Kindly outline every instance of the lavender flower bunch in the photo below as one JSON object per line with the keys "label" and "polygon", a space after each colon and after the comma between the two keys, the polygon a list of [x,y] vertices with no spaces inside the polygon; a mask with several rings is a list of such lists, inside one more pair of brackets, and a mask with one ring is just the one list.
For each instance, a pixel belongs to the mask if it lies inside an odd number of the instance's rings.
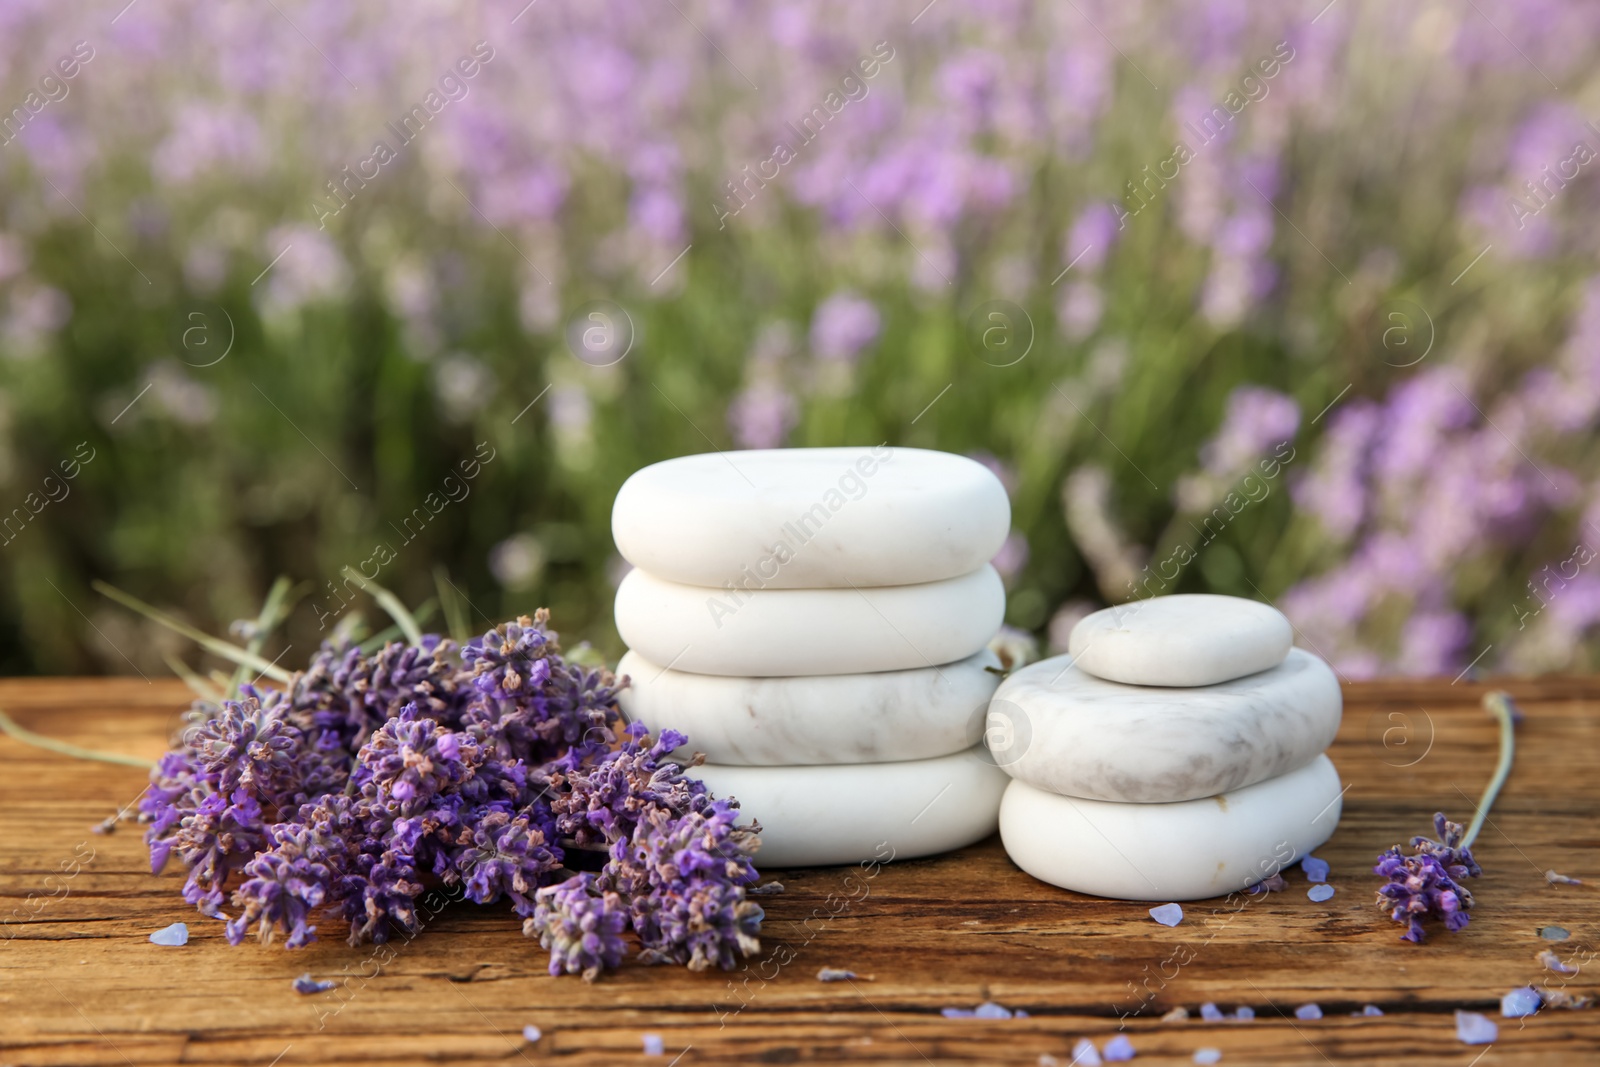
{"label": "lavender flower bunch", "polygon": [[609,672],[566,661],[543,609],[462,644],[419,632],[369,651],[344,640],[323,645],[307,669],[274,686],[240,686],[234,699],[196,703],[189,726],[155,768],[140,812],[156,873],[176,854],[188,870],[183,896],[207,915],[226,919],[229,942],[238,944],[253,931],[265,942],[281,934],[292,949],[316,940],[315,918],[329,914],[347,921],[351,945],[418,932],[417,898],[431,886],[445,886],[482,905],[505,899],[551,954],[551,974],[580,973],[589,981],[621,964],[635,935],[643,962],[729,968],[757,948],[762,909],[746,897],[760,827],[739,827],[737,802],[713,797],[668,756],[687,739],[669,730],[653,741],[637,726],[619,735],[618,682]]}
{"label": "lavender flower bunch", "polygon": [[1373,872],[1389,880],[1377,890],[1379,907],[1389,908],[1391,919],[1409,926],[1401,939],[1420,944],[1425,940],[1424,918],[1432,917],[1442,920],[1447,930],[1457,932],[1469,923],[1468,910],[1474,903],[1472,894],[1462,883],[1466,878],[1479,876],[1481,872],[1469,849],[1462,844],[1465,828],[1459,824],[1448,821],[1443,813],[1435,813],[1434,820],[1438,841],[1419,835],[1411,840],[1412,855],[1406,855],[1396,846],[1381,854]]}

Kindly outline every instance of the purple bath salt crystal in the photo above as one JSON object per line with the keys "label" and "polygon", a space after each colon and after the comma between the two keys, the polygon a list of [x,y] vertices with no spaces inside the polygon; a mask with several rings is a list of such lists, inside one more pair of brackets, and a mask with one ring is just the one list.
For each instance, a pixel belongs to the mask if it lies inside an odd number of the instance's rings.
{"label": "purple bath salt crystal", "polygon": [[188,932],[186,924],[182,922],[177,922],[149,935],[149,941],[160,946],[175,947],[186,945],[188,938]]}
{"label": "purple bath salt crystal", "polygon": [[1458,1038],[1461,1042],[1472,1045],[1493,1043],[1498,1037],[1498,1025],[1480,1013],[1468,1012],[1457,1010],[1455,1014],[1456,1032]]}
{"label": "purple bath salt crystal", "polygon": [[1309,1003],[1296,1008],[1294,1015],[1300,1020],[1307,1021],[1321,1019],[1323,1016],[1320,1006],[1315,1003]]}
{"label": "purple bath salt crystal", "polygon": [[941,1009],[941,1015],[945,1018],[949,1019],[966,1018],[972,1018],[976,1015],[973,1009],[954,1007],[946,1007]]}
{"label": "purple bath salt crystal", "polygon": [[1168,903],[1148,910],[1150,916],[1157,922],[1169,927],[1177,926],[1183,919],[1184,915],[1182,907],[1175,903]]}
{"label": "purple bath salt crystal", "polygon": [[531,1043],[539,1041],[543,1035],[541,1029],[536,1025],[525,1025],[522,1031],[522,1035],[526,1041]]}
{"label": "purple bath salt crystal", "polygon": [[1325,883],[1320,883],[1310,887],[1307,894],[1310,899],[1315,902],[1323,902],[1331,898],[1335,895],[1335,888]]}
{"label": "purple bath salt crystal", "polygon": [[1103,1059],[1108,1062],[1126,1062],[1132,1060],[1136,1054],[1129,1038],[1123,1034],[1117,1034],[1107,1041],[1103,1050]]}
{"label": "purple bath salt crystal", "polygon": [[664,1040],[659,1034],[648,1033],[642,1036],[643,1053],[648,1056],[664,1056]]}
{"label": "purple bath salt crystal", "polygon": [[1359,1015],[1370,1017],[1384,1016],[1384,1012],[1376,1006],[1370,1004],[1364,1006]]}
{"label": "purple bath salt crystal", "polygon": [[1195,1051],[1191,1060],[1198,1065],[1214,1065],[1222,1059],[1222,1052],[1218,1049],[1211,1047],[1205,1047]]}
{"label": "purple bath salt crystal", "polygon": [[296,992],[306,995],[311,995],[327,991],[334,988],[336,984],[334,981],[317,981],[308,971],[293,980],[292,987]]}
{"label": "purple bath salt crystal", "polygon": [[1102,1059],[1095,1045],[1088,1038],[1080,1038],[1073,1046],[1073,1056],[1069,1067],[1102,1067]]}
{"label": "purple bath salt crystal", "polygon": [[1520,1018],[1537,1013],[1542,1005],[1542,998],[1534,988],[1525,986],[1512,990],[1503,996],[1501,1002],[1501,1015],[1508,1018]]}
{"label": "purple bath salt crystal", "polygon": [[998,1004],[991,1001],[980,1004],[973,1012],[974,1017],[984,1019],[1009,1019],[1013,1017],[1013,1013],[1009,1010]]}
{"label": "purple bath salt crystal", "polygon": [[1225,1018],[1224,1014],[1213,1002],[1206,1002],[1201,1005],[1199,1011],[1201,1018],[1206,1021],[1219,1021]]}
{"label": "purple bath salt crystal", "polygon": [[1243,1021],[1249,1021],[1254,1020],[1256,1016],[1253,1008],[1246,1006],[1239,1006],[1236,1011],[1234,1018]]}
{"label": "purple bath salt crystal", "polygon": [[1326,881],[1330,870],[1329,863],[1313,856],[1308,855],[1301,860],[1301,867],[1308,880],[1314,883],[1321,883]]}

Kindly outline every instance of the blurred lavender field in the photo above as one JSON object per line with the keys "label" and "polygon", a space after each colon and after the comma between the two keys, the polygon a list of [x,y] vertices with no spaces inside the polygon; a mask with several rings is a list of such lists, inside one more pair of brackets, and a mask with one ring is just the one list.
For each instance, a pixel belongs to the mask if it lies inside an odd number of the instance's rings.
{"label": "blurred lavender field", "polygon": [[300,656],[356,611],[377,618],[354,573],[471,626],[548,603],[560,631],[618,653],[609,604],[622,567],[609,540],[610,499],[628,472],[659,458],[711,449],[887,442],[970,453],[993,465],[1012,493],[1016,531],[997,562],[1010,584],[1010,622],[1056,647],[1084,611],[1148,593],[1210,590],[1273,600],[1347,677],[1591,669],[1600,619],[1600,451],[1600,279],[1592,239],[1600,219],[1600,82],[1593,76],[1600,6],[1575,0],[1478,0],[1473,4],[912,0],[887,4],[523,0],[397,4],[0,1],[0,670],[157,673],[178,647],[88,588],[102,577],[211,630],[253,613],[277,573],[308,583],[288,633]]}

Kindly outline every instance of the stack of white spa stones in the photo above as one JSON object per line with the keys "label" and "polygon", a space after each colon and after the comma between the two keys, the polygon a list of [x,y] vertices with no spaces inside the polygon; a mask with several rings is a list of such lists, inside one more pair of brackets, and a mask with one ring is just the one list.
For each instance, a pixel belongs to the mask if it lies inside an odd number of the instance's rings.
{"label": "stack of white spa stones", "polygon": [[1324,753],[1341,723],[1342,699],[1336,678],[1326,662],[1292,645],[1292,628],[1281,612],[1255,601],[1212,595],[1173,595],[1106,609],[1082,619],[1069,636],[1069,653],[1019,670],[1003,681],[992,702],[985,736],[998,763],[1013,777],[1002,803],[1000,827],[1005,850],[1022,869],[1044,881],[1079,892],[1111,898],[1169,901],[1208,898],[1250,887],[1303,857],[1331,836],[1341,813],[1341,788],[1336,770]]}
{"label": "stack of white spa stones", "polygon": [[761,867],[839,864],[927,855],[962,847],[994,832],[1006,779],[981,745],[985,713],[999,680],[999,659],[986,648],[1004,618],[1003,583],[989,563],[1008,533],[1011,512],[1004,488],[985,466],[941,451],[878,447],[715,452],[670,460],[639,470],[620,488],[613,509],[614,543],[633,568],[622,581],[615,602],[616,626],[629,648],[618,669],[631,680],[619,699],[627,716],[655,733],[670,728],[689,736],[684,753],[703,752],[707,762],[693,771],[716,795],[737,797],[743,815],[762,824]]}

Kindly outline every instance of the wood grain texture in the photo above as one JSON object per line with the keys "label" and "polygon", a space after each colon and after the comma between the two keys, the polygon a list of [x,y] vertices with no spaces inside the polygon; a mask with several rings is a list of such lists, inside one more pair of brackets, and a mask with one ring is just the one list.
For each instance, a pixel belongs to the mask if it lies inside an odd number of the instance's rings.
{"label": "wood grain texture", "polygon": [[[393,1064],[426,1062],[719,1064],[863,1062],[905,1064],[1037,1063],[1044,1052],[1067,1064],[1076,1037],[1105,1041],[1123,1025],[1144,1064],[1187,1063],[1200,1046],[1222,1049],[1224,1065],[1423,1062],[1469,1065],[1593,1063],[1600,1057],[1600,1011],[1547,1011],[1523,1022],[1498,1019],[1498,997],[1519,984],[1564,981],[1540,969],[1538,927],[1557,923],[1573,931],[1560,954],[1583,963],[1599,948],[1600,679],[1508,683],[1524,711],[1517,767],[1475,850],[1485,871],[1470,928],[1411,947],[1373,905],[1375,854],[1426,829],[1435,809],[1466,822],[1495,761],[1496,735],[1472,684],[1392,683],[1349,687],[1343,728],[1331,754],[1348,786],[1340,829],[1318,853],[1332,864],[1336,897],[1315,905],[1297,869],[1287,890],[1236,907],[1220,900],[1186,905],[1187,921],[1171,930],[1150,921],[1145,906],[1086,898],[1038,883],[1011,866],[995,839],[943,858],[886,865],[872,878],[850,868],[782,872],[787,893],[767,898],[762,960],[741,976],[632,965],[594,985],[545,974],[546,957],[507,909],[450,904],[410,943],[350,949],[330,922],[320,943],[296,952],[251,943],[235,948],[180,900],[178,875],[151,876],[137,826],[103,837],[90,828],[141,793],[141,770],[79,762],[0,739],[0,980],[0,1064]],[[186,701],[179,685],[115,680],[0,681],[0,705],[26,727],[81,744],[155,758]],[[1256,1009],[1255,1022],[1160,1022],[1162,1012],[1207,1001]],[[1455,1040],[1453,1011],[1484,1011],[1500,1021],[1500,1039],[1486,1052]],[[992,1000],[1029,1014],[1013,1020],[942,1019],[938,1009]],[[180,919],[191,926],[187,947],[157,948],[147,934]],[[304,972],[341,982],[335,991],[306,997],[291,990],[291,978]],[[821,966],[846,967],[876,980],[823,985],[814,976]],[[1568,991],[1595,993],[1599,961],[1566,982]],[[1547,867],[1590,880],[1584,887],[1547,887]],[[660,1034],[665,1056],[643,1056],[643,1034]],[[1320,1003],[1322,1021],[1292,1019],[1295,1006]],[[1349,1017],[1369,1002],[1387,1012],[1381,1019]],[[537,1044],[520,1037],[527,1023],[544,1030]]]}

